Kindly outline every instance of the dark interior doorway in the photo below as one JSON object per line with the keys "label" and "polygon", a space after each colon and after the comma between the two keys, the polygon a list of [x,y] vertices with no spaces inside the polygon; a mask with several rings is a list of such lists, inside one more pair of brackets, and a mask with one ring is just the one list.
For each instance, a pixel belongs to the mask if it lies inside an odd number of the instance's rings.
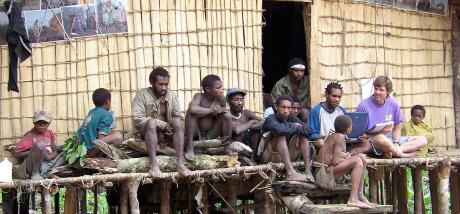
{"label": "dark interior doorway", "polygon": [[[289,60],[295,57],[303,58],[308,64],[308,59],[306,59],[306,38],[303,14],[302,13],[305,3],[267,1],[263,1],[263,15],[267,25],[263,27],[263,32],[262,36],[263,44],[262,64],[264,72],[263,83],[263,93],[270,93],[275,83],[281,78],[286,75],[288,70],[287,65]],[[307,70],[305,74],[309,74]]]}

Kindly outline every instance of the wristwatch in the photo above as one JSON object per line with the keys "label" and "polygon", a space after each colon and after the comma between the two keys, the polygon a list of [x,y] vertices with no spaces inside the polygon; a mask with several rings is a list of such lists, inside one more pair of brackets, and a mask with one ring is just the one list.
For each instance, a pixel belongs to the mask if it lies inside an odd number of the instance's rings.
{"label": "wristwatch", "polygon": [[393,141],[394,144],[400,145],[400,141]]}

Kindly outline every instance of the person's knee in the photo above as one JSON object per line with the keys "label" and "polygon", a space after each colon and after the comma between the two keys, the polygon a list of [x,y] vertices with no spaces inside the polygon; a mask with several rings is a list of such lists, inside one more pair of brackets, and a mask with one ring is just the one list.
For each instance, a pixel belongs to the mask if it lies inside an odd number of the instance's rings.
{"label": "person's knee", "polygon": [[172,118],[169,123],[169,124],[174,131],[175,132],[185,131],[184,130],[184,128],[182,124],[183,124],[181,120],[179,119],[181,118]]}
{"label": "person's knee", "polygon": [[155,119],[152,118],[148,120],[146,124],[146,129],[150,131],[156,131],[157,125],[157,123]]}
{"label": "person's knee", "polygon": [[355,156],[361,159],[363,164],[366,164],[367,162],[367,158],[364,154],[360,153]]}
{"label": "person's knee", "polygon": [[119,132],[114,132],[113,135],[116,142],[121,142],[123,139],[123,137],[121,133]]}
{"label": "person's knee", "polygon": [[417,139],[418,143],[420,146],[424,146],[428,144],[428,142],[426,138],[427,137],[421,136],[419,136],[415,139]]}
{"label": "person's knee", "polygon": [[229,111],[225,112],[225,113],[220,115],[223,119],[227,121],[231,121],[232,119],[232,113],[231,115],[230,111]]}
{"label": "person's knee", "polygon": [[324,140],[323,139],[319,139],[315,141],[315,143],[316,147],[320,148],[323,147],[324,143]]}
{"label": "person's knee", "polygon": [[355,165],[355,166],[359,167],[363,167],[364,165],[363,160],[359,157],[353,157],[353,162]]}

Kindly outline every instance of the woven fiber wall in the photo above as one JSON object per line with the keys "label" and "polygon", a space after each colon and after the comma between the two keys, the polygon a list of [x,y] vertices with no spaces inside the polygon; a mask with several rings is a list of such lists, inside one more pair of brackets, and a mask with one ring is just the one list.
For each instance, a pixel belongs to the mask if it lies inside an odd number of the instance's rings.
{"label": "woven fiber wall", "polygon": [[76,39],[69,42],[58,42],[33,44],[33,57],[20,65],[19,78],[20,94],[6,92],[8,76],[8,49],[2,45],[0,55],[1,74],[0,115],[0,140],[2,145],[13,143],[32,127],[32,116],[35,109],[43,108],[51,112],[54,119],[50,127],[58,136],[58,143],[62,144],[65,139],[76,131],[89,111],[93,106],[91,98],[92,91],[102,86],[112,91],[112,109],[116,115],[118,124],[117,129],[126,133],[131,127],[131,102],[137,89],[149,86],[148,76],[153,67],[162,66],[168,69],[171,75],[170,87],[178,96],[182,107],[185,111],[194,93],[200,92],[200,79],[209,73],[218,74],[223,80],[224,88],[239,87],[249,92],[246,98],[246,107],[257,112],[262,112],[262,81],[261,54],[262,0],[188,0],[184,1],[166,0],[152,0],[148,1],[128,0],[129,22],[129,33]]}
{"label": "woven fiber wall", "polygon": [[395,9],[389,7],[352,1],[340,1],[318,0],[311,7],[311,62],[312,72],[311,76],[312,97],[313,103],[321,101],[325,86],[331,81],[339,80],[344,87],[344,96],[341,103],[349,110],[354,110],[359,102],[366,97],[361,96],[361,79],[374,77],[380,75],[387,75],[393,78],[395,97],[404,112],[406,120],[410,119],[410,107],[416,104],[424,105],[427,110],[425,122],[433,127],[436,133],[435,146],[455,147],[453,96],[452,86],[451,33],[451,19],[450,12],[445,16],[438,16]]}

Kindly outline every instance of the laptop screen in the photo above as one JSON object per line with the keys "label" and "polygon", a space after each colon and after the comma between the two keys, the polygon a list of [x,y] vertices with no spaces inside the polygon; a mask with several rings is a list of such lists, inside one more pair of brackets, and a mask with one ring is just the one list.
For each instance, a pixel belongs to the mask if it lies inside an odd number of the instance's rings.
{"label": "laptop screen", "polygon": [[350,138],[357,138],[361,136],[365,133],[367,121],[368,121],[368,113],[366,112],[347,112],[346,115],[350,116],[352,120],[352,130],[350,134],[347,136]]}

